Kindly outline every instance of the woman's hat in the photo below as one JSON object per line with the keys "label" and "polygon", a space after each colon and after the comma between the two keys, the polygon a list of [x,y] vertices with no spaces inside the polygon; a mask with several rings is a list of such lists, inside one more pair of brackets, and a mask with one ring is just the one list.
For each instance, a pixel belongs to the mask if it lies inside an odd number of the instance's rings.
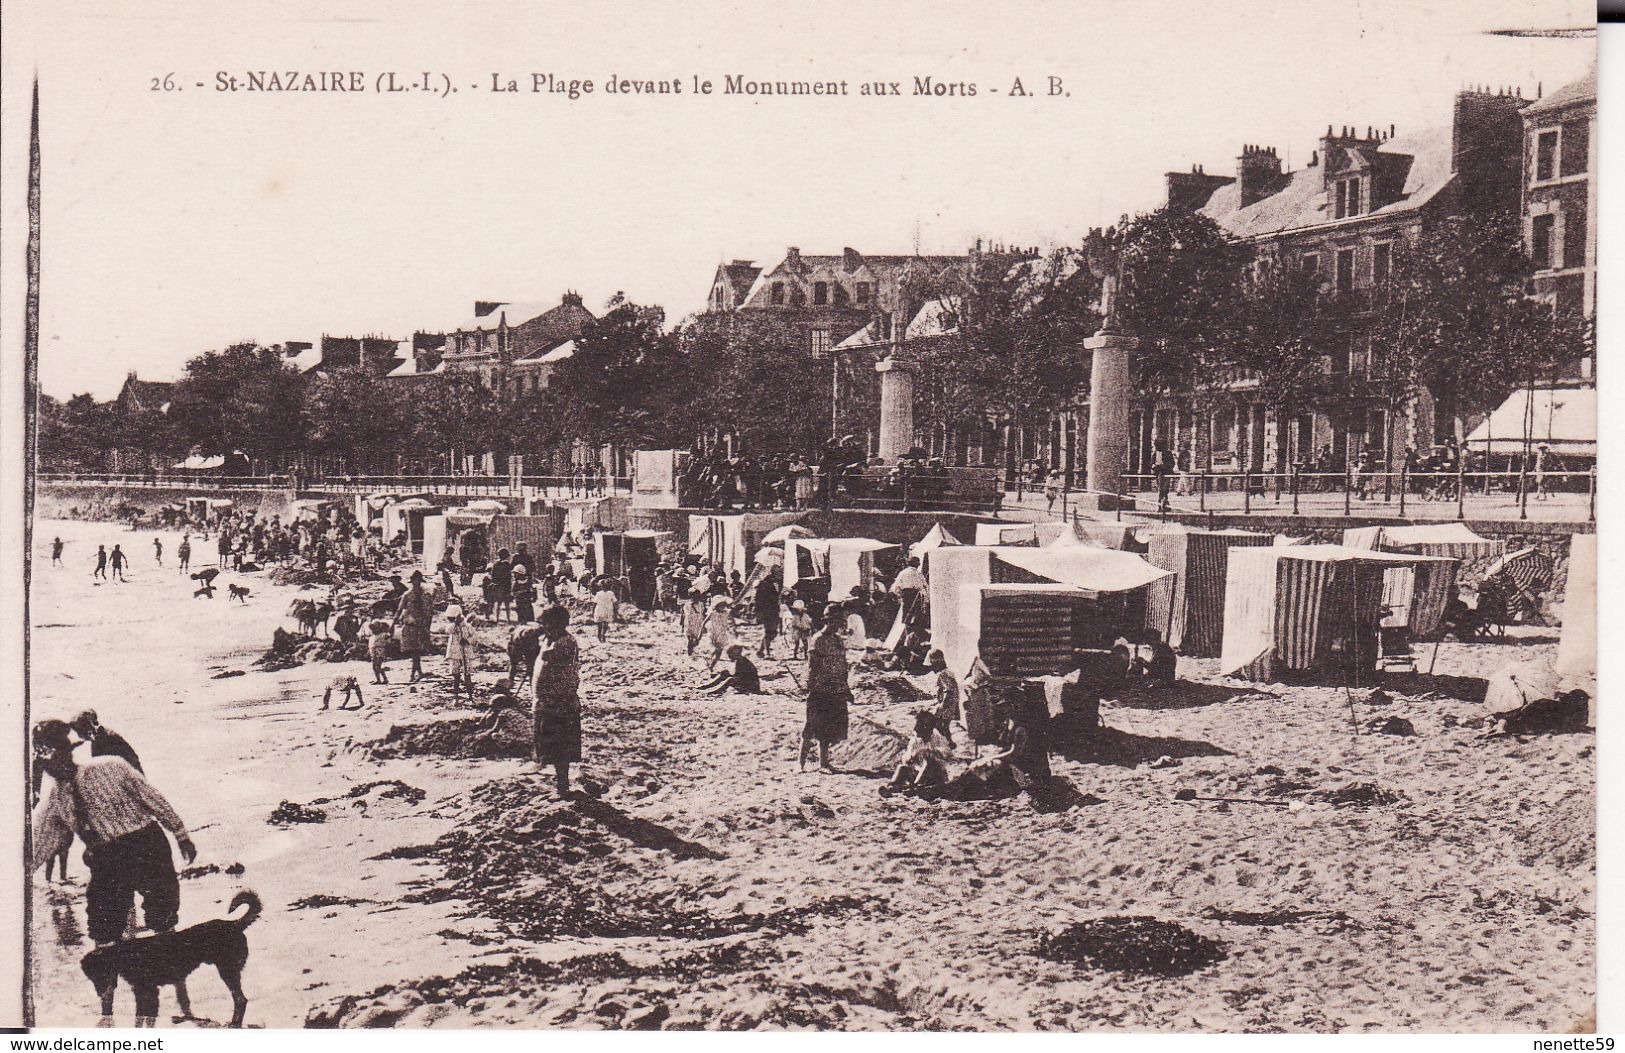
{"label": "woman's hat", "polygon": [[792,610],[801,611],[805,611],[807,608],[806,601],[797,598],[792,604]]}
{"label": "woman's hat", "polygon": [[745,650],[744,645],[739,643],[730,644],[726,651],[727,655],[731,657],[739,657]]}
{"label": "woman's hat", "polygon": [[508,691],[512,689],[512,682],[510,678],[504,677],[498,679],[493,686],[495,690]]}
{"label": "woman's hat", "polygon": [[730,606],[730,602],[726,597],[718,596],[712,600],[712,609],[719,609]]}
{"label": "woman's hat", "polygon": [[420,583],[424,580],[424,576],[421,570],[414,570],[410,576],[410,580],[415,583]]}
{"label": "woman's hat", "polygon": [[445,611],[446,617],[452,619],[462,618],[464,612],[459,605],[453,604],[447,607]]}

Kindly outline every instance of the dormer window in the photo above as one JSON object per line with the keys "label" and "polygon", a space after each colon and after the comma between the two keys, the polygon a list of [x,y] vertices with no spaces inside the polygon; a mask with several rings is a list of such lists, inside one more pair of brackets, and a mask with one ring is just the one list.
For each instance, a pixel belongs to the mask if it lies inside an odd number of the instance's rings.
{"label": "dormer window", "polygon": [[819,281],[814,283],[813,301],[815,305],[823,306],[828,304],[828,283]]}
{"label": "dormer window", "polygon": [[785,288],[783,282],[774,282],[771,287],[770,300],[773,305],[783,305],[785,302]]}
{"label": "dormer window", "polygon": [[1361,214],[1361,180],[1356,178],[1338,180],[1335,185],[1335,218],[1340,219]]}

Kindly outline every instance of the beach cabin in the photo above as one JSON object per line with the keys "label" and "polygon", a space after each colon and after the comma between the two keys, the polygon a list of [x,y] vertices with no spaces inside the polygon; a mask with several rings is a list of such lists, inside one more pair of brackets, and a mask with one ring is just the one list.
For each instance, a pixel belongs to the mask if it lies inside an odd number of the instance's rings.
{"label": "beach cabin", "polygon": [[[383,509],[382,540],[385,545],[392,544],[398,536],[404,535],[412,553],[417,556],[424,553],[425,523],[427,519],[442,519],[439,525],[440,537],[444,538],[443,508],[423,498],[409,498],[389,505]],[[438,549],[435,558],[438,564],[439,554]]]}
{"label": "beach cabin", "polygon": [[1082,546],[1035,548],[1020,546],[978,547],[966,546],[935,549],[929,587],[933,647],[943,651],[950,669],[963,676],[978,657],[996,675],[1023,676],[1048,673],[1077,650],[1109,648],[1119,635],[1145,626],[1147,593],[1152,586],[1172,575],[1136,555]]}
{"label": "beach cabin", "polygon": [[1554,669],[1562,676],[1589,679],[1596,677],[1597,630],[1597,539],[1595,534],[1571,536],[1568,568],[1561,613],[1561,634]]}
{"label": "beach cabin", "polygon": [[1174,575],[1165,585],[1150,591],[1147,625],[1162,634],[1169,645],[1184,655],[1218,658],[1223,638],[1225,601],[1229,556],[1232,549],[1267,547],[1274,544],[1274,535],[1235,530],[1202,531],[1171,528],[1152,534],[1148,542],[1147,562]]}
{"label": "beach cabin", "polygon": [[689,519],[688,554],[708,560],[727,576],[737,571],[743,579],[751,576],[755,552],[766,542],[766,537],[778,528],[797,523],[806,513],[747,513],[731,515],[690,514]]}
{"label": "beach cabin", "polygon": [[1456,561],[1436,557],[1368,551],[1337,545],[1304,545],[1230,549],[1228,556],[1220,673],[1256,681],[1303,679],[1331,683],[1366,683],[1379,663],[1385,609],[1396,601],[1398,577],[1390,578],[1390,571],[1401,571],[1410,581],[1411,604],[1406,615],[1414,619],[1418,604],[1431,604],[1436,577],[1417,583],[1416,568],[1447,563],[1452,572]]}
{"label": "beach cabin", "polygon": [[865,538],[842,538],[832,539],[803,538],[786,540],[782,586],[787,590],[800,584],[811,585],[814,599],[845,600],[854,588],[870,589],[877,573],[888,577],[894,574],[901,561],[901,546]]}
{"label": "beach cabin", "polygon": [[192,497],[185,498],[185,507],[188,517],[197,518],[212,524],[218,517],[232,510],[236,503],[230,499],[220,498]]}
{"label": "beach cabin", "polygon": [[944,547],[959,547],[964,544],[939,523],[934,525],[921,540],[912,544],[909,551],[910,556],[921,559],[921,570],[929,574],[930,555],[934,550]]}
{"label": "beach cabin", "polygon": [[658,545],[660,540],[670,536],[670,532],[649,530],[629,530],[623,532],[605,531],[595,534],[594,541],[597,573],[615,578],[626,578],[629,585],[629,599],[641,609],[650,611],[655,605],[655,569],[659,561]]}

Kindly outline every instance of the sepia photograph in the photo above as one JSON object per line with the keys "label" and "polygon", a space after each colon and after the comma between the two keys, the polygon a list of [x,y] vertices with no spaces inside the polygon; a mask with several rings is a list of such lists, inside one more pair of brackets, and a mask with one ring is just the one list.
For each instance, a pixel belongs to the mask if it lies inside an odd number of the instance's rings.
{"label": "sepia photograph", "polygon": [[17,670],[0,762],[18,851],[0,888],[2,1024],[27,1029],[380,1029],[1576,1035],[1598,1031],[1598,17],[1580,0],[1142,3],[663,4],[4,0],[4,315],[5,623]]}

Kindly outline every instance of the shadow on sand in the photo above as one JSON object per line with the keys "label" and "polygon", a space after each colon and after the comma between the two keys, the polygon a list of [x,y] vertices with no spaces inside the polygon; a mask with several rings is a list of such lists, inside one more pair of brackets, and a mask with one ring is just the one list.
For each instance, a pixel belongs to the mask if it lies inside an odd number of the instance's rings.
{"label": "shadow on sand", "polygon": [[1066,738],[1052,737],[1048,745],[1052,753],[1077,762],[1111,765],[1130,768],[1165,757],[1174,758],[1231,756],[1228,751],[1204,741],[1170,737],[1141,735],[1106,727],[1091,735]]}
{"label": "shadow on sand", "polygon": [[1194,709],[1235,701],[1250,702],[1260,699],[1274,699],[1280,696],[1243,684],[1229,685],[1204,683],[1182,680],[1163,688],[1139,688],[1127,693],[1114,703],[1119,707],[1138,710],[1159,711]]}

